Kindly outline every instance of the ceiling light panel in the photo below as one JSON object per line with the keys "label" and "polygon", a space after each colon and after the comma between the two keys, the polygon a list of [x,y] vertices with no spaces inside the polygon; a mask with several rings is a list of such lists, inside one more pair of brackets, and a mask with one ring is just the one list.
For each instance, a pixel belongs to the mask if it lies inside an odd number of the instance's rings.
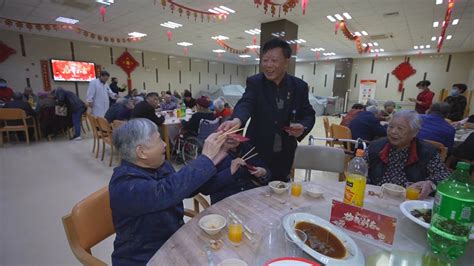
{"label": "ceiling light panel", "polygon": [[211,37],[213,40],[228,40],[229,38],[230,37],[219,35]]}
{"label": "ceiling light panel", "polygon": [[187,42],[180,42],[178,43],[177,44],[177,45],[184,46],[184,47],[191,46],[194,44]]}
{"label": "ceiling light panel", "polygon": [[169,21],[161,24],[160,24],[161,26],[169,28],[174,29],[182,27],[182,25],[181,24]]}
{"label": "ceiling light panel", "polygon": [[70,18],[63,17],[59,17],[55,20],[58,22],[60,22],[70,24],[75,24],[79,22],[79,20]]}

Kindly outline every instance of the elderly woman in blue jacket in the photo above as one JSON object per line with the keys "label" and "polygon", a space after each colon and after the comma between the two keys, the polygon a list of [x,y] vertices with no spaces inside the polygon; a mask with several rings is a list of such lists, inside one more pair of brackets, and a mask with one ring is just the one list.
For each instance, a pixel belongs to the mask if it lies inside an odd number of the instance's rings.
{"label": "elderly woman in blue jacket", "polygon": [[165,160],[165,151],[166,145],[161,139],[156,125],[148,119],[133,119],[115,130],[113,134],[113,142],[121,156],[122,160],[121,165],[114,169],[114,172],[109,184],[110,203],[116,235],[112,257],[113,265],[144,265],[172,234],[184,224],[183,217],[184,210],[182,202],[184,198],[188,198],[212,177],[216,174],[216,165],[227,155],[220,149],[226,138],[219,137],[221,132],[213,133],[206,139],[200,156],[176,173],[171,164]]}

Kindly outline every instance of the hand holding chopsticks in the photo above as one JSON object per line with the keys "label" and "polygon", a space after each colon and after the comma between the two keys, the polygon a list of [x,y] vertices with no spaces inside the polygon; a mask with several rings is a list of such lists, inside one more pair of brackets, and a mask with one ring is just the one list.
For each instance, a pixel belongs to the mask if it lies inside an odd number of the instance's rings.
{"label": "hand holding chopsticks", "polygon": [[258,153],[256,153],[252,155],[248,156],[255,148],[254,146],[253,148],[246,153],[246,154],[241,157],[244,161],[248,161],[247,160],[254,157],[258,155]]}

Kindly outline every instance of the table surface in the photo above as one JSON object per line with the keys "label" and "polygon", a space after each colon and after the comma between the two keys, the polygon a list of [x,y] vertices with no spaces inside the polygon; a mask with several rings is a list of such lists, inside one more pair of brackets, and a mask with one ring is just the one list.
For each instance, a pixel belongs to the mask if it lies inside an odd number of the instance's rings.
{"label": "table surface", "polygon": [[[314,183],[324,188],[324,194],[322,198],[316,199],[311,198],[304,193],[298,198],[291,197],[289,203],[282,203],[280,195],[273,194],[268,186],[257,188],[239,193],[225,199],[211,206],[192,219],[174,234],[156,253],[147,265],[208,265],[208,260],[205,248],[210,239],[222,239],[225,245],[220,250],[211,252],[215,265],[226,258],[239,258],[251,265],[258,253],[259,243],[265,228],[264,222],[271,218],[281,220],[285,215],[295,212],[307,212],[329,221],[332,199],[342,200],[345,182],[326,180],[319,180]],[[396,251],[391,254],[400,254],[406,252],[425,254],[430,250],[426,240],[426,234],[427,230],[416,224],[404,216],[399,209],[399,204],[404,200],[400,198],[393,198],[386,196],[382,199],[367,195],[368,191],[380,192],[380,187],[367,185],[364,208],[397,218],[397,227],[395,239],[392,249]],[[244,219],[244,223],[255,232],[252,242],[244,237],[243,243],[238,247],[234,247],[228,240],[226,228],[216,235],[212,237],[208,235],[199,227],[198,222],[201,217],[208,214],[219,214],[226,217],[229,209]],[[390,251],[378,245],[356,237],[352,237],[365,256],[366,261],[374,261],[374,256],[381,256],[390,257]],[[457,265],[471,265],[474,260],[474,241],[470,241],[468,250],[463,257],[459,260]],[[383,261],[377,257],[376,261]]]}
{"label": "table surface", "polygon": [[474,129],[457,129],[455,135],[455,142],[464,142],[473,131],[474,133]]}

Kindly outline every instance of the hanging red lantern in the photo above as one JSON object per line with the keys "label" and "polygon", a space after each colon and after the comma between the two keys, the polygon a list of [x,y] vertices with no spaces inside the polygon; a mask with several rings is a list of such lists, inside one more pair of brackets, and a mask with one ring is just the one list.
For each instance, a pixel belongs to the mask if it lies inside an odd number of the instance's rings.
{"label": "hanging red lantern", "polygon": [[378,60],[378,55],[379,57],[378,52],[375,56],[375,60]]}
{"label": "hanging red lantern", "polygon": [[172,32],[170,31],[168,31],[167,34],[168,41],[171,41],[172,36]]}
{"label": "hanging red lantern", "polygon": [[252,40],[253,38],[252,42],[253,40],[253,45],[256,45],[257,41],[257,40],[256,36],[253,36]]}
{"label": "hanging red lantern", "polygon": [[342,24],[343,26],[343,22],[336,22],[335,25],[335,34],[336,36],[339,29],[341,26]]}
{"label": "hanging red lantern", "polygon": [[103,6],[101,6],[100,9],[100,14],[102,18],[103,23],[105,20],[106,8]]}
{"label": "hanging red lantern", "polygon": [[185,47],[184,46],[183,51],[185,56],[188,56],[189,50],[189,48]]}
{"label": "hanging red lantern", "polygon": [[418,58],[421,59],[423,54],[422,51],[419,51],[418,54]]}
{"label": "hanging red lantern", "polygon": [[302,11],[302,12],[304,16],[307,8],[308,2],[308,1],[309,0],[303,0],[301,1]]}
{"label": "hanging red lantern", "polygon": [[315,53],[316,60],[319,60],[320,58],[320,52],[319,51]]}

